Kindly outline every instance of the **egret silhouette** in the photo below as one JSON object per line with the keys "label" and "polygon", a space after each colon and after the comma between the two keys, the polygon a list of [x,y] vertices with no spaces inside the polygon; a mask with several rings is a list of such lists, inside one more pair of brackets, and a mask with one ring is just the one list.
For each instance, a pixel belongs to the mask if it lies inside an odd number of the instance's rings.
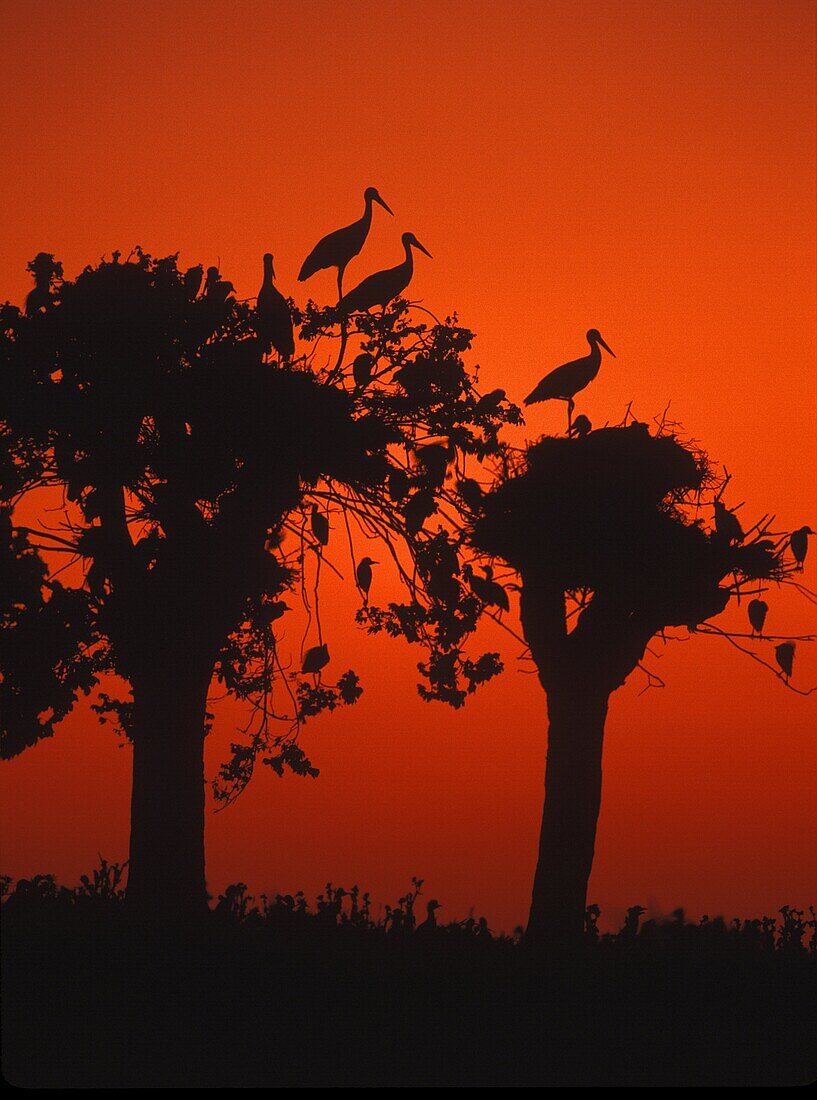
{"label": "egret silhouette", "polygon": [[367,556],[362,559],[358,565],[356,571],[356,578],[357,584],[366,599],[372,582],[372,565],[379,563]]}
{"label": "egret silhouette", "polygon": [[405,260],[393,268],[378,272],[369,276],[340,299],[339,308],[346,314],[357,311],[365,312],[378,304],[384,309],[389,302],[400,294],[410,283],[413,273],[413,258],[412,249],[416,248],[432,259],[431,255],[412,233],[404,233],[401,238],[405,251]]}
{"label": "egret silhouette", "polygon": [[750,623],[754,632],[762,636],[763,629],[768,611],[768,605],[765,601],[758,599],[753,599],[749,604],[747,610]]}
{"label": "egret silhouette", "polygon": [[353,223],[324,236],[313,249],[304,262],[298,277],[300,281],[304,281],[320,270],[333,267],[337,267],[338,298],[342,298],[342,281],[346,266],[361,250],[370,230],[372,215],[372,203],[377,202],[393,217],[393,213],[374,187],[368,187],[364,193],[365,207],[362,217]]}
{"label": "egret silhouette", "polygon": [[793,532],[790,537],[790,546],[794,557],[801,571],[808,551],[808,536],[816,534],[809,526],[804,526]]}
{"label": "egret silhouette", "polygon": [[294,353],[294,339],[292,319],[288,302],[274,284],[275,277],[272,253],[265,253],[263,258],[264,274],[262,285],[258,293],[254,322],[255,330],[260,340],[266,344],[266,351],[271,345],[283,359],[290,359]]}
{"label": "egret silhouette", "polygon": [[302,672],[307,673],[317,673],[327,665],[330,659],[328,647],[325,643],[308,649],[304,655],[302,666]]}
{"label": "egret silhouette", "polygon": [[793,661],[795,650],[795,644],[791,642],[784,642],[775,647],[775,656],[778,664],[784,675],[787,680],[792,676]]}
{"label": "egret silhouette", "polygon": [[572,413],[575,406],[574,399],[575,395],[586,387],[596,376],[600,368],[602,346],[610,355],[615,356],[597,329],[589,329],[586,336],[591,349],[590,354],[582,358],[561,365],[545,376],[524,400],[524,404],[528,405],[552,399],[565,400],[568,404],[568,434],[572,428]]}

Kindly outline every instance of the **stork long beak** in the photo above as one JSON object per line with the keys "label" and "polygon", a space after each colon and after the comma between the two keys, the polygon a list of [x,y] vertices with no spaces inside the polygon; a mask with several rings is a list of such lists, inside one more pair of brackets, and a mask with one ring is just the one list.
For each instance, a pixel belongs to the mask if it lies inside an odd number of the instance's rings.
{"label": "stork long beak", "polygon": [[374,199],[392,216],[394,216],[392,210],[382,198],[377,194]]}
{"label": "stork long beak", "polygon": [[615,355],[606,343],[603,338],[599,334],[598,342],[611,356],[615,358]]}
{"label": "stork long beak", "polygon": [[430,252],[415,238],[414,245],[428,257],[433,258]]}

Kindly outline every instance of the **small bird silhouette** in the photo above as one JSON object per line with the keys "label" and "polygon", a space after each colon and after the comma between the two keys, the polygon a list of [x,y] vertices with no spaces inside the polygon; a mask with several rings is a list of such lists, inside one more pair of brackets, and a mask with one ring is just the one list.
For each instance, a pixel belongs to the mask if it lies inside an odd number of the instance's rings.
{"label": "small bird silhouette", "polygon": [[589,329],[586,335],[591,351],[587,356],[564,364],[556,368],[544,377],[524,400],[524,404],[528,405],[552,399],[566,400],[568,404],[568,435],[572,427],[572,415],[575,404],[573,398],[595,378],[600,368],[602,347],[615,358],[614,354],[606,343],[597,329]]}
{"label": "small bird silhouette", "polygon": [[328,545],[330,531],[328,519],[324,514],[320,512],[317,504],[313,503],[311,515],[311,529],[314,536],[319,543],[324,546]]}
{"label": "small bird silhouette", "polygon": [[27,265],[34,278],[35,286],[26,297],[25,308],[26,315],[32,316],[44,309],[48,309],[52,302],[51,284],[53,279],[62,277],[63,270],[62,265],[59,261],[55,261],[53,254],[41,252]]}
{"label": "small bird silhouette", "polygon": [[207,299],[220,305],[224,305],[230,295],[234,293],[235,289],[233,285],[230,281],[221,279],[219,268],[215,266],[210,266],[207,271],[204,292]]}
{"label": "small bird silhouette", "polygon": [[186,270],[183,277],[183,284],[189,300],[194,300],[198,295],[202,285],[203,277],[203,268],[200,263]]}
{"label": "small bird silhouette", "polygon": [[569,434],[577,438],[583,438],[591,432],[592,428],[592,423],[584,414],[580,414],[573,422]]}
{"label": "small bird silhouette", "polygon": [[497,412],[502,402],[506,397],[506,391],[503,389],[496,389],[480,397],[475,407],[475,414],[485,414]]}
{"label": "small bird silhouette", "polygon": [[473,569],[469,564],[463,567],[463,574],[468,581],[472,590],[479,599],[488,606],[498,606],[501,610],[510,611],[509,599],[505,588],[493,579],[493,570],[491,566],[484,567],[484,577],[480,577],[474,573]]}
{"label": "small bird silhouette", "polygon": [[271,346],[277,351],[280,357],[288,361],[294,354],[294,339],[293,326],[289,303],[273,283],[275,277],[272,253],[265,253],[263,258],[264,274],[262,285],[258,293],[254,321],[254,326],[259,339],[266,344],[266,351]]}
{"label": "small bird silhouette", "polygon": [[733,512],[727,508],[720,500],[715,500],[714,505],[715,523],[717,535],[729,544],[742,542],[744,538],[744,533],[739,521]]}
{"label": "small bird silhouette", "polygon": [[795,650],[795,644],[791,642],[784,642],[775,647],[775,656],[778,664],[784,675],[787,681],[791,677],[792,673]]}
{"label": "small bird silhouette", "polygon": [[353,223],[324,236],[313,249],[304,262],[298,277],[300,281],[304,281],[320,270],[333,267],[337,269],[338,298],[342,298],[342,281],[346,266],[361,250],[369,233],[372,217],[372,203],[377,202],[393,217],[393,213],[374,187],[368,187],[364,193],[365,208],[362,217]]}
{"label": "small bird silhouette", "polygon": [[328,648],[327,644],[323,644],[318,646],[310,648],[305,652],[302,665],[302,672],[307,673],[317,673],[327,665],[330,659]]}
{"label": "small bird silhouette", "polygon": [[365,387],[371,379],[376,363],[375,359],[371,354],[365,353],[360,353],[354,360],[352,366],[353,379],[357,388],[361,389]]}
{"label": "small bird silhouette", "polygon": [[426,920],[421,923],[417,928],[415,934],[421,936],[425,936],[434,934],[438,928],[436,917],[436,910],[443,906],[435,899],[431,899],[426,905],[427,915]]}
{"label": "small bird silhouette", "polygon": [[763,629],[768,611],[768,605],[765,601],[758,599],[753,599],[749,604],[747,610],[750,623],[754,632],[762,636]]}
{"label": "small bird silhouette", "polygon": [[372,582],[372,565],[379,563],[367,556],[362,559],[358,565],[356,571],[356,578],[357,584],[366,599]]}
{"label": "small bird silhouette", "polygon": [[790,547],[800,570],[802,571],[804,561],[808,551],[808,537],[816,533],[808,526],[804,526],[793,532],[790,537]]}
{"label": "small bird silhouette", "polygon": [[346,314],[353,312],[365,312],[379,304],[383,309],[408,286],[412,278],[414,265],[412,249],[418,249],[431,259],[431,255],[412,233],[404,233],[401,238],[405,251],[405,260],[395,267],[372,274],[341,298],[338,304],[339,309]]}

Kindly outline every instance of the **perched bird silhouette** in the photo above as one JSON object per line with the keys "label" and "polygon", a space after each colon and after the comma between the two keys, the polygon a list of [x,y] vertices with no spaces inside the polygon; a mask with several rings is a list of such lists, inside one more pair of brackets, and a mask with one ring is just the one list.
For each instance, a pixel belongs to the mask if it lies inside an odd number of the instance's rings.
{"label": "perched bird silhouette", "polygon": [[436,917],[436,910],[443,906],[435,899],[431,899],[426,905],[427,915],[426,920],[421,923],[417,928],[415,934],[421,936],[431,935],[435,933],[438,928]]}
{"label": "perched bird silhouette", "polygon": [[729,544],[742,542],[744,538],[744,533],[740,523],[734,513],[719,500],[714,501],[714,516],[717,535]]}
{"label": "perched bird silhouette", "polygon": [[768,605],[765,601],[758,599],[753,599],[749,604],[747,610],[749,620],[753,631],[762,636],[763,629],[768,611]]}
{"label": "perched bird silhouette", "polygon": [[292,319],[288,302],[274,284],[275,277],[272,253],[266,253],[263,258],[264,274],[262,285],[258,293],[254,321],[254,325],[257,335],[267,346],[267,351],[271,345],[283,359],[290,359],[294,353],[294,340]]}
{"label": "perched bird silhouette", "polygon": [[784,675],[787,680],[791,677],[792,673],[795,648],[795,644],[791,642],[784,642],[775,647],[775,656],[778,664]]}
{"label": "perched bird silhouette", "polygon": [[816,534],[809,526],[804,526],[793,532],[790,537],[790,547],[800,570],[803,570],[803,564],[807,554],[808,548],[808,536]]}
{"label": "perched bird silhouette", "polygon": [[311,517],[311,529],[314,536],[321,545],[326,546],[329,540],[329,523],[327,517],[319,511],[317,504],[313,503]]}
{"label": "perched bird silhouette", "polygon": [[191,301],[198,296],[203,280],[203,268],[200,263],[186,270],[183,277],[183,284],[188,297]]}
{"label": "perched bird silhouette", "polygon": [[308,649],[304,655],[302,666],[302,672],[307,673],[317,673],[327,665],[330,659],[328,648],[327,644],[323,644],[318,646]]}
{"label": "perched bird silhouette", "polygon": [[503,389],[496,389],[480,397],[475,407],[475,413],[479,414],[494,413],[498,410],[502,402],[506,397],[506,391]]}
{"label": "perched bird silhouette", "polygon": [[356,221],[323,237],[313,249],[304,262],[298,277],[300,281],[304,281],[320,270],[333,267],[337,268],[338,297],[342,298],[342,281],[346,266],[361,250],[370,230],[372,215],[372,203],[377,202],[393,217],[393,213],[374,187],[368,187],[364,193],[365,208],[362,217]]}
{"label": "perched bird silhouette", "polygon": [[597,329],[589,329],[586,335],[591,351],[587,356],[564,364],[556,368],[544,377],[524,400],[524,404],[528,405],[552,399],[565,400],[568,404],[568,434],[572,428],[572,413],[575,406],[573,398],[595,378],[600,368],[602,346],[610,355],[615,356]]}
{"label": "perched bird silhouette", "polygon": [[35,286],[26,297],[25,308],[26,315],[31,316],[38,313],[44,309],[48,309],[52,302],[51,284],[53,279],[62,277],[63,270],[62,265],[59,261],[55,261],[53,254],[41,252],[27,265],[34,278]]}
{"label": "perched bird silhouette", "polygon": [[226,304],[227,298],[236,290],[230,281],[221,279],[219,268],[215,266],[209,266],[207,272],[204,291],[207,298],[222,305]]}
{"label": "perched bird silhouette", "polygon": [[580,414],[572,423],[572,427],[569,433],[577,438],[584,438],[592,429],[592,423],[584,414]]}
{"label": "perched bird silhouette", "polygon": [[356,571],[356,577],[357,585],[364,594],[364,597],[368,597],[368,593],[372,582],[372,565],[379,563],[367,556],[362,559],[358,565]]}
{"label": "perched bird silhouette", "polygon": [[484,567],[484,577],[477,576],[469,564],[463,567],[463,574],[468,581],[473,592],[488,606],[496,606],[506,611],[510,611],[509,599],[505,588],[493,579],[493,571],[491,566]]}
{"label": "perched bird silhouette", "polygon": [[395,267],[372,274],[341,298],[338,304],[340,310],[347,314],[356,311],[365,312],[378,304],[384,309],[389,302],[400,294],[410,283],[413,273],[413,248],[420,250],[430,258],[434,258],[412,233],[404,233],[401,238],[405,251],[405,260]]}
{"label": "perched bird silhouette", "polygon": [[367,353],[360,353],[354,360],[352,366],[353,377],[355,384],[358,389],[364,388],[370,381],[376,365],[376,361],[372,355]]}

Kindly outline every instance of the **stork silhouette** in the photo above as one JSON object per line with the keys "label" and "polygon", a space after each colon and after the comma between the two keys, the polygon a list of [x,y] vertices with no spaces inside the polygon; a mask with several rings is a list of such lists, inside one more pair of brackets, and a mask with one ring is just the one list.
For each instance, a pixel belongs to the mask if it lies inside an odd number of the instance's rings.
{"label": "stork silhouette", "polygon": [[599,331],[595,328],[588,330],[586,336],[591,349],[587,356],[561,365],[547,374],[523,401],[527,405],[553,399],[565,400],[568,404],[568,435],[572,429],[572,414],[575,406],[574,399],[575,395],[586,387],[596,376],[600,368],[602,347],[615,359],[615,355],[603,339]]}
{"label": "stork silhouette", "polygon": [[298,277],[300,281],[304,281],[320,270],[333,267],[337,267],[338,298],[342,298],[342,281],[346,266],[361,250],[370,230],[372,215],[372,203],[377,202],[393,217],[393,213],[374,187],[368,187],[364,193],[365,208],[362,217],[356,221],[323,237],[316,245],[303,263]]}
{"label": "stork silhouette", "polygon": [[266,253],[263,258],[264,270],[264,278],[258,294],[254,322],[256,333],[266,345],[266,351],[272,346],[283,359],[290,359],[294,353],[294,340],[292,319],[288,302],[274,284],[275,277],[272,253]]}
{"label": "stork silhouette", "polygon": [[431,259],[431,255],[412,233],[404,233],[401,238],[405,251],[405,260],[396,266],[370,275],[340,299],[339,308],[344,314],[367,311],[378,304],[384,309],[388,303],[400,294],[410,283],[413,273],[413,248],[418,249]]}

